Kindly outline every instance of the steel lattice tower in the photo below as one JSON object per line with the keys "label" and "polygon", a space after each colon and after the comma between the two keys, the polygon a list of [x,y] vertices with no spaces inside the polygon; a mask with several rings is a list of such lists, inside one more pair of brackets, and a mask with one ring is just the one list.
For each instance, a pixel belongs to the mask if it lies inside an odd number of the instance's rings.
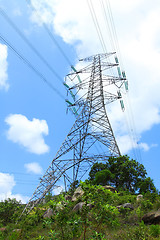
{"label": "steel lattice tower", "polygon": [[46,194],[56,186],[60,180],[64,179],[65,185],[70,184],[74,181],[82,179],[84,175],[88,172],[91,167],[95,162],[100,161],[107,160],[109,156],[120,156],[120,151],[114,136],[113,131],[106,112],[105,104],[108,104],[122,97],[119,91],[117,95],[107,91],[106,90],[108,86],[115,85],[120,88],[126,79],[124,75],[114,76],[103,74],[114,67],[118,68],[118,62],[112,63],[108,62],[109,57],[116,53],[111,53],[107,54],[98,54],[82,60],[92,63],[77,72],[73,66],[74,71],[67,76],[72,80],[81,74],[90,74],[90,77],[76,82],[72,87],[68,87],[67,82],[66,84],[73,96],[73,92],[76,88],[77,92],[82,89],[84,94],[77,100],[75,100],[73,105],[67,100],[69,106],[76,115],[76,120],[74,124],[50,165],[43,177],[42,177],[38,186],[23,212],[27,210],[29,211],[44,198]]}

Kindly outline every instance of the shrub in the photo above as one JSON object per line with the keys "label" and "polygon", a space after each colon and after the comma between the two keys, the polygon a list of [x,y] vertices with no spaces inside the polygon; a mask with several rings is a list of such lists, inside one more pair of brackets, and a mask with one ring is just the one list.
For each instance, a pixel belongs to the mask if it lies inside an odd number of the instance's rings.
{"label": "shrub", "polygon": [[151,225],[150,228],[150,232],[151,236],[155,237],[159,237],[160,235],[160,226],[158,225]]}
{"label": "shrub", "polygon": [[1,202],[0,203],[0,221],[3,225],[7,225],[8,223],[15,222],[15,221],[19,215],[20,212],[19,211],[21,207],[20,201],[19,203],[16,199],[9,199]]}

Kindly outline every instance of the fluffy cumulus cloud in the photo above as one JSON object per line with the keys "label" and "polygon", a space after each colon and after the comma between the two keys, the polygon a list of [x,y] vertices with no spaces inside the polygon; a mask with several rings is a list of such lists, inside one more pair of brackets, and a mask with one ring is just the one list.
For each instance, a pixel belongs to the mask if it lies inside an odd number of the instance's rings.
{"label": "fluffy cumulus cloud", "polygon": [[21,194],[14,194],[12,193],[13,189],[16,184],[14,177],[14,176],[7,173],[4,173],[0,172],[0,201],[10,198],[12,198],[10,199],[16,198],[16,200],[21,201],[24,203],[25,203],[30,199],[26,196],[22,196]]}
{"label": "fluffy cumulus cloud", "polygon": [[7,67],[8,69],[7,57],[8,53],[7,48],[7,46],[0,43],[0,89],[3,89],[8,90],[9,87],[8,80]]}
{"label": "fluffy cumulus cloud", "polygon": [[8,139],[25,147],[29,152],[37,154],[43,154],[49,151],[49,147],[45,142],[43,136],[44,135],[48,135],[48,126],[46,121],[33,118],[33,120],[32,121],[28,120],[26,116],[19,114],[13,114],[6,117],[5,121],[9,126],[9,128],[6,134]]}
{"label": "fluffy cumulus cloud", "polygon": [[[159,22],[160,9],[158,1],[152,3],[148,0],[121,0],[114,0],[110,2],[113,14],[114,20],[117,30],[119,43],[122,56],[125,61],[125,68],[129,82],[130,90],[129,97],[124,96],[125,107],[128,112],[126,117],[122,114],[118,104],[114,106],[109,110],[109,114],[113,128],[117,136],[117,140],[122,147],[123,153],[137,147],[137,142],[139,142],[143,132],[150,130],[154,125],[160,123],[160,96],[159,92],[160,86],[160,70],[159,66],[160,58],[160,20]],[[44,22],[67,43],[74,45],[79,56],[83,57],[97,53],[102,52],[102,47],[91,15],[91,11],[92,6],[89,1],[83,0],[79,1],[71,0],[31,0],[32,5],[39,11],[40,19],[35,11],[32,12],[31,19],[36,23]],[[98,1],[91,1],[95,10],[96,8],[96,14],[106,46],[104,50],[111,51],[116,45],[115,35],[110,35],[111,28],[109,15],[107,1]],[[124,144],[135,129],[138,137],[131,140],[132,144]],[[149,146],[145,143],[140,143],[139,147],[146,151],[150,149],[153,145]],[[129,126],[130,134],[127,134],[128,130],[125,126]],[[107,14],[105,15],[104,8]],[[104,18],[104,15],[109,17]],[[123,68],[122,63],[120,68]],[[128,123],[126,125],[126,118]]]}
{"label": "fluffy cumulus cloud", "polygon": [[24,165],[28,173],[41,174],[42,174],[43,170],[41,166],[38,164],[40,163],[34,162],[30,163],[28,163]]}
{"label": "fluffy cumulus cloud", "polygon": [[58,195],[64,191],[64,187],[62,186],[58,186],[54,188],[53,193],[54,195]]}

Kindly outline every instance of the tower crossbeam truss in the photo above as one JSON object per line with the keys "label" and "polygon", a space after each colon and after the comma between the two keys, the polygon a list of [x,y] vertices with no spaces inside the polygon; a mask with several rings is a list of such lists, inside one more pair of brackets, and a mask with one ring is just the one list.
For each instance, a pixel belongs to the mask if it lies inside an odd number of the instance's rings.
{"label": "tower crossbeam truss", "polygon": [[[118,156],[121,154],[114,136],[112,128],[107,115],[105,105],[119,99],[119,96],[108,91],[104,87],[106,88],[112,84],[123,83],[124,79],[122,78],[102,74],[103,70],[109,69],[112,67],[117,66],[117,64],[112,64],[105,61],[110,56],[115,53],[108,54],[100,54],[84,59],[84,61],[90,61],[93,63],[79,71],[69,74],[68,77],[71,78],[75,75],[90,71],[90,76],[88,80],[77,83],[69,89],[74,90],[76,85],[76,89],[84,89],[83,97],[79,97],[79,99],[75,101],[74,106],[79,106],[80,113],[77,116],[74,124],[51,163],[43,177],[41,179],[39,184],[25,208],[23,212],[29,212],[43,199],[48,192],[55,188],[59,181],[63,179],[63,177],[69,186],[73,181],[82,179],[83,177],[89,170],[94,163],[98,161],[106,161],[109,156]],[[96,154],[96,149],[98,150],[98,154]]]}

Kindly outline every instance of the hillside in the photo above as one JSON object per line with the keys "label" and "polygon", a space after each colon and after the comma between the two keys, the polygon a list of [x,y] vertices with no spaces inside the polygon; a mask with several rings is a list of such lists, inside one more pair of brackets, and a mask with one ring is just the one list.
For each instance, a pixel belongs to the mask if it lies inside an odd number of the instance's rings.
{"label": "hillside", "polygon": [[130,239],[135,240],[160,239],[160,196],[154,185],[152,180],[148,177],[143,165],[139,164],[134,160],[129,160],[128,156],[121,156],[115,159],[111,158],[105,163],[97,163],[93,165],[89,174],[89,178],[84,182],[74,182],[66,193],[63,192],[55,197],[48,193],[42,203],[38,205],[28,214],[24,213],[20,219],[20,216],[25,206],[14,199],[10,199],[0,202],[0,240],[22,240],[30,239],[37,240],[39,239],[50,240],[54,239],[61,240],[69,239],[74,240],[90,239],[114,240],[126,240]]}
{"label": "hillside", "polygon": [[15,224],[24,206],[14,200],[10,200],[0,203],[0,216],[1,224],[0,239],[10,240],[13,239],[35,239],[33,240],[42,239],[50,240],[53,239],[120,239],[160,239],[160,226],[155,224],[160,222],[159,221],[160,216],[150,224],[145,224],[142,220],[144,214],[153,211],[157,211],[160,207],[160,196],[156,193],[146,193],[142,198],[142,194],[139,198],[134,194],[125,191],[117,192],[118,191],[113,192],[101,186],[91,185],[82,182],[76,193],[72,197],[63,193],[57,196],[48,195],[46,198],[46,203],[40,205],[26,216],[18,220],[18,225]]}

